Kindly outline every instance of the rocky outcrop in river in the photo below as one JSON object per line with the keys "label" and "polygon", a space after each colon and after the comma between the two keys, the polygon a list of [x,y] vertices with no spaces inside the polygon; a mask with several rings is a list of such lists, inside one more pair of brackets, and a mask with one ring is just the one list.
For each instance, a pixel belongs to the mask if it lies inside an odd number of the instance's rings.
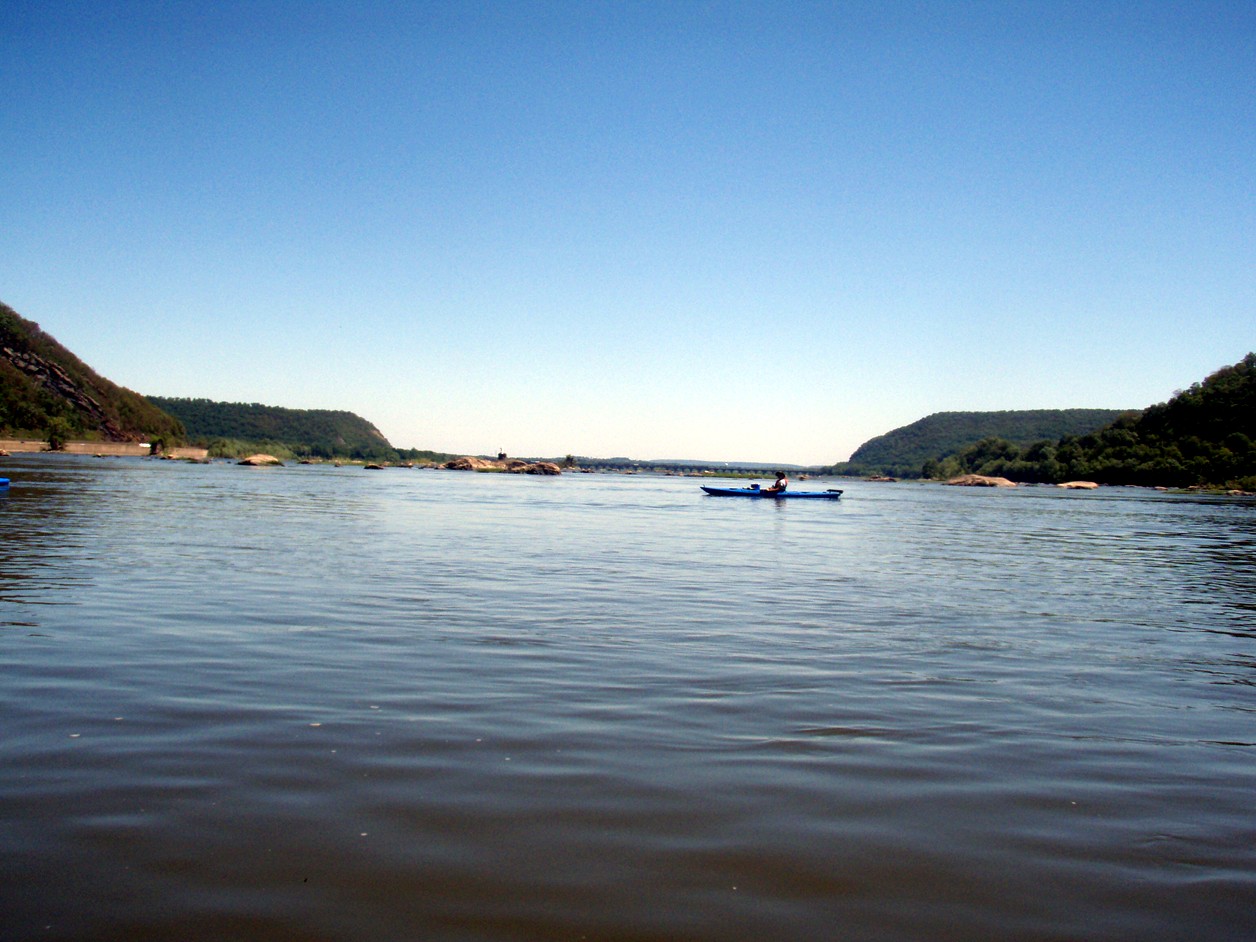
{"label": "rocky outcrop in river", "polygon": [[497,471],[502,472],[547,475],[559,475],[563,472],[557,464],[550,462],[530,462],[519,459],[490,460],[466,456],[445,463],[441,467],[448,470]]}
{"label": "rocky outcrop in river", "polygon": [[1016,483],[1006,478],[971,474],[967,474],[946,481],[945,484],[956,486],[999,487],[1017,487]]}

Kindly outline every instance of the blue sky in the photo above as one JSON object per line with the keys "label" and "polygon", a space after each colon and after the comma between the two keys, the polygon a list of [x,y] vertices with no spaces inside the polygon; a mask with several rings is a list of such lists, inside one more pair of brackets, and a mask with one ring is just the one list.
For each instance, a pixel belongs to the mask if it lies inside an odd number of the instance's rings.
{"label": "blue sky", "polygon": [[941,410],[1148,406],[1256,347],[1256,4],[1193,2],[562,3],[82,2],[0,3],[0,297],[110,379],[143,393],[357,411],[398,445],[456,452],[832,463],[872,436]]}

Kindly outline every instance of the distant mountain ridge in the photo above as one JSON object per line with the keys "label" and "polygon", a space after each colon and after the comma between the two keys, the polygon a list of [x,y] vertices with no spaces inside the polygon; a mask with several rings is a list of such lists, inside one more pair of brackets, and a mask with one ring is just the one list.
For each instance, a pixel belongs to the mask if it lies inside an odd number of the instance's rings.
{"label": "distant mountain ridge", "polygon": [[182,422],[190,439],[210,449],[212,453],[228,453],[240,450],[231,448],[229,443],[238,443],[247,450],[271,444],[282,445],[283,450],[302,457],[359,459],[392,461],[397,459],[398,453],[379,430],[366,420],[349,411],[292,409],[255,403],[228,403],[199,398],[175,398],[148,396],[150,401]]}
{"label": "distant mountain ridge", "polygon": [[160,410],[136,392],[117,385],[96,373],[35,323],[24,318],[7,305],[0,303],[0,434],[17,438],[36,438],[53,442],[69,439],[126,442],[161,440],[171,445],[183,440],[185,431],[178,420]]}
{"label": "distant mountain ridge", "polygon": [[1095,409],[1067,409],[1063,410],[1022,410],[983,412],[939,412],[871,439],[858,448],[847,462],[837,464],[830,470],[838,474],[871,474],[918,478],[926,461],[944,459],[983,439],[997,438],[1019,446],[1027,446],[1035,442],[1085,434],[1098,430],[1131,410]]}

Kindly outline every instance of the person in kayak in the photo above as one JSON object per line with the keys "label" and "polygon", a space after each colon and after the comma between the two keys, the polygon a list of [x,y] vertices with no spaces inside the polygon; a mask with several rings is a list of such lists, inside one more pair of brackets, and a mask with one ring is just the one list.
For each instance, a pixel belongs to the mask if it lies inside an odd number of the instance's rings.
{"label": "person in kayak", "polygon": [[775,494],[784,492],[787,488],[789,483],[788,479],[784,473],[777,471],[775,483],[770,487],[763,490],[764,494]]}

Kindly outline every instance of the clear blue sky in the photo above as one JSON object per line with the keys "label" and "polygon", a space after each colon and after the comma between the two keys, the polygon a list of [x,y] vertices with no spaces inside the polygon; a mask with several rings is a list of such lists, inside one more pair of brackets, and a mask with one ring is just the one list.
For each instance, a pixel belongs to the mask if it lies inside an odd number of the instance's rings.
{"label": "clear blue sky", "polygon": [[144,393],[356,411],[399,445],[454,452],[835,462],[868,438],[940,410],[1147,406],[1256,348],[1256,10],[1254,2],[623,2],[4,2],[0,4],[0,297],[110,379]]}

